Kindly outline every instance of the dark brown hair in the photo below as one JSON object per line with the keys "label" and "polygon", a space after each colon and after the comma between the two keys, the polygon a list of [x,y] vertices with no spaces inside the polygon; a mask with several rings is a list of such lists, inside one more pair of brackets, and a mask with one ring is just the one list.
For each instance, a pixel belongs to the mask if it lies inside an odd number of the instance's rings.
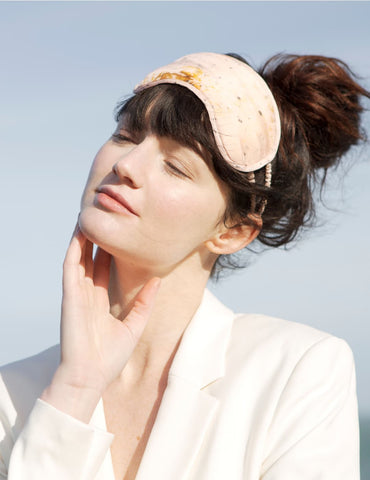
{"label": "dark brown hair", "polygon": [[[312,225],[315,215],[313,193],[315,182],[324,185],[328,168],[335,165],[351,146],[366,138],[360,126],[360,118],[363,107],[360,102],[361,95],[370,99],[370,93],[358,84],[355,76],[344,62],[338,59],[321,56],[280,54],[271,58],[258,71],[269,86],[276,100],[280,114],[282,135],[277,155],[272,162],[272,187],[264,187],[265,167],[255,172],[255,182],[251,182],[248,175],[235,169],[223,159],[217,147],[205,106],[188,88],[172,84],[161,84],[142,91],[117,106],[116,113],[117,122],[123,114],[128,130],[139,131],[147,129],[160,136],[167,136],[193,149],[211,161],[218,176],[229,188],[229,203],[223,219],[228,226],[239,224],[253,224],[253,217],[249,214],[265,208],[262,216],[263,226],[257,238],[262,244],[275,247],[284,246],[291,242],[303,228]],[[225,267],[234,268],[239,266],[233,255],[218,258],[212,273],[218,272]],[[241,61],[247,63],[240,55],[228,54]],[[205,156],[204,150],[210,154]]]}

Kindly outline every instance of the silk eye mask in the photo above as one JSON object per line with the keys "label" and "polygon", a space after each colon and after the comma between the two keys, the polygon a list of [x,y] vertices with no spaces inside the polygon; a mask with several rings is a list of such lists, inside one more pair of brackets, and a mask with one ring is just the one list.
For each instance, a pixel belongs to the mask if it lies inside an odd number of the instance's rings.
{"label": "silk eye mask", "polygon": [[261,76],[250,67],[242,62],[227,55],[212,53],[197,53],[185,56],[163,67],[158,68],[146,76],[143,81],[135,87],[134,93],[161,83],[172,83],[184,86],[192,91],[205,105],[209,115],[217,145],[225,160],[231,164],[237,170],[245,172],[252,172],[263,167],[272,161],[276,154],[280,138],[280,120],[277,106],[271,91]]}

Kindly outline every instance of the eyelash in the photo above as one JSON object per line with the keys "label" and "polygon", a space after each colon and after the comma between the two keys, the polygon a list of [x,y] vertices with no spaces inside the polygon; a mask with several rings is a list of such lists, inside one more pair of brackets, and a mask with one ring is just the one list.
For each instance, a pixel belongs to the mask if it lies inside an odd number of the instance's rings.
{"label": "eyelash", "polygon": [[189,178],[189,176],[175,166],[171,163],[170,162],[166,162],[166,165],[170,171],[170,173],[182,178]]}
{"label": "eyelash", "polygon": [[123,135],[119,133],[115,133],[116,134],[112,134],[111,138],[115,141],[118,142],[124,142],[135,143],[131,138],[125,135]]}

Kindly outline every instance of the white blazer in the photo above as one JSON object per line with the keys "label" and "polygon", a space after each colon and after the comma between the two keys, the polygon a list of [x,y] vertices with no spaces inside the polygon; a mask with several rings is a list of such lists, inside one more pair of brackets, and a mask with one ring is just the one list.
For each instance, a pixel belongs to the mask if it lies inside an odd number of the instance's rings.
{"label": "white blazer", "polygon": [[[168,382],[136,479],[147,480],[359,480],[358,421],[353,356],[345,341],[306,326],[261,315],[235,315],[206,290],[202,303],[186,329],[170,370]],[[109,448],[113,437],[106,429],[103,406],[100,400],[89,426],[61,412],[38,398],[51,379],[58,364],[59,348],[53,347],[36,356],[2,367],[0,386],[0,479],[17,480],[115,480]]]}

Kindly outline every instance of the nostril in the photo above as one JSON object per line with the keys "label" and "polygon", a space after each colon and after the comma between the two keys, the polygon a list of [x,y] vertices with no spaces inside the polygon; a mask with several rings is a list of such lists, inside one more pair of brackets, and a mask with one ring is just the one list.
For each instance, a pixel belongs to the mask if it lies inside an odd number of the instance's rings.
{"label": "nostril", "polygon": [[127,167],[127,165],[121,163],[123,162],[119,161],[112,166],[112,171],[117,178],[119,182],[119,183],[128,185],[134,188],[139,188],[139,184],[134,179],[130,171]]}

